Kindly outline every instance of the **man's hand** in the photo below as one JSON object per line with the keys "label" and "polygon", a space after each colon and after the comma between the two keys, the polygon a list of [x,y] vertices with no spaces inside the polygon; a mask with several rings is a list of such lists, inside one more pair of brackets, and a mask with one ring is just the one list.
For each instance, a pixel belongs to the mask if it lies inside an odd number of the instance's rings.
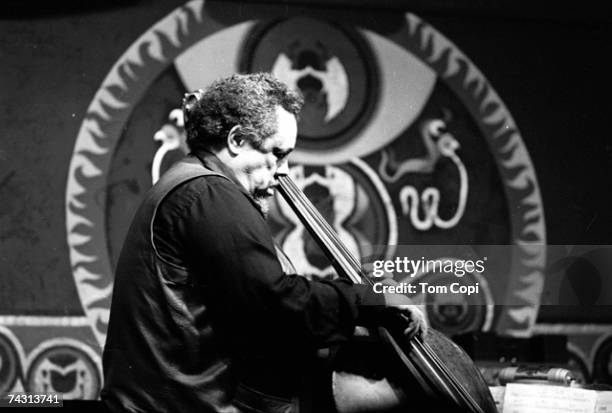
{"label": "man's hand", "polygon": [[420,306],[414,305],[404,305],[396,307],[401,310],[401,316],[405,318],[409,321],[408,327],[405,329],[404,334],[410,338],[417,335],[423,338],[427,335],[428,327],[429,327],[427,321],[424,311],[421,310]]}
{"label": "man's hand", "polygon": [[[426,336],[428,328],[428,323],[423,306],[416,305],[405,295],[397,293],[384,293],[385,303],[389,307],[394,307],[400,310],[400,314],[409,322],[408,326],[404,332],[405,335],[411,338],[415,335]],[[397,283],[391,279],[386,279],[382,282],[387,285],[396,285]]]}

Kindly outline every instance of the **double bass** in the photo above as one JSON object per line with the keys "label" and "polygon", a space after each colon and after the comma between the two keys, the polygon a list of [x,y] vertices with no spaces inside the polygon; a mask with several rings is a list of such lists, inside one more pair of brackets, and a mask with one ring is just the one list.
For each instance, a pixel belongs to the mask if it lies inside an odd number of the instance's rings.
{"label": "double bass", "polygon": [[[375,337],[375,346],[363,345],[358,341],[344,345],[338,352],[332,377],[333,396],[338,413],[395,411],[408,413],[412,404],[427,405],[431,411],[482,413],[497,413],[497,409],[484,379],[469,357],[462,349],[441,333],[430,328],[425,338],[415,335],[409,338],[404,335],[408,321],[398,312],[390,314],[382,324],[368,335]],[[337,234],[288,175],[276,175],[279,185],[277,189],[324,252],[339,275],[357,284],[373,284],[372,280],[363,273],[360,263],[340,240]]]}

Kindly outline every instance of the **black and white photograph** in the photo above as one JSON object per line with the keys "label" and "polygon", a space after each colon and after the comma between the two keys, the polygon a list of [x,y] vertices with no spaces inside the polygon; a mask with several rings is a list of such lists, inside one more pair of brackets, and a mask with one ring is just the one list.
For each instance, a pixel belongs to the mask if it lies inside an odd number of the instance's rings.
{"label": "black and white photograph", "polygon": [[0,4],[0,238],[0,407],[64,408],[92,413],[193,412],[209,413],[364,413],[368,412],[589,413],[612,411],[612,96],[609,59],[612,54],[612,16],[600,2],[425,0],[50,0],[10,1]]}

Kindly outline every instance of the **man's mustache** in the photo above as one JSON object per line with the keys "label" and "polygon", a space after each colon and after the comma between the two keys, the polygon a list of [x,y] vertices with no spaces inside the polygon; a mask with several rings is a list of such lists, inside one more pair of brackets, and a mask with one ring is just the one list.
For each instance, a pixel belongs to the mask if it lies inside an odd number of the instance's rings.
{"label": "man's mustache", "polygon": [[263,198],[273,196],[276,185],[271,185],[265,188],[256,188],[253,194],[254,197],[259,198]]}

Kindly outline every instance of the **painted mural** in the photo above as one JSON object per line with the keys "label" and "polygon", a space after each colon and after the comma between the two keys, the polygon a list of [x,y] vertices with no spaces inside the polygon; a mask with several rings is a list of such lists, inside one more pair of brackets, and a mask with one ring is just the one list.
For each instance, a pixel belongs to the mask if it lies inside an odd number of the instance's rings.
{"label": "painted mural", "polygon": [[[433,326],[452,335],[479,330],[525,338],[533,333],[544,284],[544,272],[547,264],[545,220],[537,176],[517,125],[502,100],[472,61],[441,33],[413,13],[369,19],[365,13],[252,5],[210,4],[196,0],[174,10],[138,38],[113,65],[90,104],[74,143],[65,193],[66,234],[72,275],[85,316],[0,316],[0,393],[10,390],[59,391],[67,398],[96,398],[102,383],[100,356],[105,339],[113,282],[113,269],[133,213],[144,194],[168,167],[187,152],[180,106],[183,93],[204,87],[219,77],[238,72],[269,71],[304,94],[305,106],[300,118],[298,146],[292,157],[291,177],[332,224],[351,252],[361,259],[390,259],[399,245],[472,245],[477,254],[481,245],[514,245],[513,254],[490,255],[489,275],[468,274],[460,281],[468,286],[478,282],[486,292],[480,297],[430,295],[422,298]],[[268,220],[277,240],[300,272],[312,277],[334,277],[334,271],[284,202],[277,197]],[[608,339],[596,357],[610,358],[612,350]],[[436,282],[443,284],[453,281],[437,275]]]}
{"label": "painted mural", "polygon": [[[497,328],[512,333],[530,332],[543,282],[544,250],[537,246],[545,243],[544,222],[535,174],[513,119],[481,73],[445,38],[417,17],[408,14],[398,32],[381,34],[344,18],[337,21],[312,14],[279,19],[268,17],[236,20],[218,28],[204,4],[194,1],[170,14],[132,46],[113,68],[94,99],[76,141],[66,193],[68,239],[74,276],[84,308],[99,342],[103,343],[112,284],[112,268],[128,220],[142,193],[173,159],[168,153],[183,149],[180,115],[175,107],[183,93],[210,83],[213,79],[238,71],[269,71],[303,91],[307,101],[300,122],[300,143],[294,157],[294,177],[302,188],[321,202],[347,244],[359,257],[371,245],[424,244],[447,243],[500,244],[517,243],[526,253],[509,259],[503,287],[494,294],[501,302],[505,294],[515,294],[523,304],[500,315]],[[280,204],[273,218],[281,245],[289,249],[299,269],[321,277],[330,272],[300,233],[299,226]],[[161,110],[165,124],[144,124],[151,109]],[[481,222],[494,223],[496,228],[477,228]],[[475,174],[475,165],[488,173]],[[153,161],[155,168],[146,168]]]}

